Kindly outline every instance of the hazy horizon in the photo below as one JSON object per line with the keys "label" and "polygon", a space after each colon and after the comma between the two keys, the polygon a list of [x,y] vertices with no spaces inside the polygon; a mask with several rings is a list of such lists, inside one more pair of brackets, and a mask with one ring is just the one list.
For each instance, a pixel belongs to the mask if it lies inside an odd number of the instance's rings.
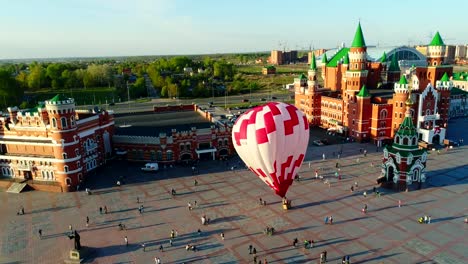
{"label": "hazy horizon", "polygon": [[357,3],[336,0],[325,3],[316,3],[312,1],[245,1],[222,2],[210,0],[193,1],[181,0],[137,0],[133,2],[121,0],[72,0],[68,1],[52,0],[25,0],[21,1],[6,1],[0,12],[0,22],[6,25],[0,47],[0,60],[114,57],[189,55],[198,55],[265,52],[274,49],[307,50],[311,48],[335,48],[343,42],[349,47],[360,20],[367,45],[390,46],[428,44],[437,30],[446,44],[468,44],[467,24],[468,19],[464,12],[468,7],[468,1],[446,1],[442,3],[448,8],[440,8],[440,1],[431,0],[425,1],[361,1]]}

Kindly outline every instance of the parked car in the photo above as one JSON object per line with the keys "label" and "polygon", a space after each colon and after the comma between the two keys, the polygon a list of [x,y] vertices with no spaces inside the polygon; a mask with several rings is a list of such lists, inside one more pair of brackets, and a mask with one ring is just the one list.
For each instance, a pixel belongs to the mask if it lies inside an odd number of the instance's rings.
{"label": "parked car", "polygon": [[261,101],[266,101],[266,98],[261,98]]}
{"label": "parked car", "polygon": [[243,99],[242,102],[249,102],[249,100],[247,99]]}
{"label": "parked car", "polygon": [[159,168],[158,163],[149,163],[145,164],[145,166],[141,168],[142,171],[149,172],[154,172],[158,171]]}
{"label": "parked car", "polygon": [[324,144],[319,140],[314,140],[313,143],[314,145],[319,146],[323,146]]}
{"label": "parked car", "polygon": [[278,98],[274,96],[273,95],[272,99],[275,100]]}

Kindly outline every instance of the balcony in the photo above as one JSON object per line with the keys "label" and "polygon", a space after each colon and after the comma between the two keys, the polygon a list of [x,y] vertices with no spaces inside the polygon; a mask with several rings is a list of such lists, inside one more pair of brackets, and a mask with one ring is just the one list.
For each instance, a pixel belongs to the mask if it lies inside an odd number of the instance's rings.
{"label": "balcony", "polygon": [[418,120],[419,122],[432,121],[439,120],[440,118],[440,114],[436,114],[432,115],[429,115],[419,116],[419,120]]}

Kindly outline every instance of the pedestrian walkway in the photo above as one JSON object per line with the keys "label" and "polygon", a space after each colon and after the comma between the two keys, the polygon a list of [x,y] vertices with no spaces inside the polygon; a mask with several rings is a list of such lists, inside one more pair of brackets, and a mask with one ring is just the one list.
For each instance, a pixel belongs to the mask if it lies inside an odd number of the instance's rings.
{"label": "pedestrian walkway", "polygon": [[[0,226],[0,263],[60,263],[74,244],[67,236],[69,224],[81,234],[81,245],[95,249],[96,254],[91,259],[96,263],[154,263],[155,256],[161,258],[162,263],[245,263],[253,261],[253,255],[249,254],[248,245],[256,248],[258,259],[267,259],[269,263],[317,263],[320,253],[326,250],[328,262],[335,263],[348,254],[354,263],[467,263],[466,238],[466,224],[462,223],[466,215],[468,148],[463,146],[438,155],[430,152],[426,175],[432,182],[424,185],[422,190],[398,193],[380,188],[381,197],[374,195],[375,180],[380,174],[381,152],[372,151],[369,144],[346,143],[339,161],[332,155],[338,146],[310,147],[300,172],[301,180],[292,184],[287,196],[292,202],[292,208],[286,212],[281,206],[281,200],[266,185],[243,166],[230,170],[239,160],[201,162],[197,167],[201,173],[192,176],[191,166],[162,169],[156,176],[140,173],[139,167],[115,162],[89,185],[94,194],[28,192],[20,194],[0,193]],[[314,248],[292,247],[294,237],[301,241],[314,240]],[[429,214],[432,219],[430,224],[418,224],[417,218]],[[115,179],[125,174],[125,184],[118,188],[114,187]],[[337,160],[340,164],[341,181],[335,177]],[[366,145],[369,151],[365,158],[358,150]],[[325,216],[333,216],[333,224],[324,224]],[[203,226],[200,219],[205,215],[211,222]],[[173,228],[177,233],[170,246],[170,233]],[[315,179],[314,172],[317,168],[324,179]],[[269,226],[275,230],[271,236],[263,232]],[[100,214],[99,207],[108,207],[108,214]],[[192,210],[187,210],[187,202],[197,203]],[[22,205],[25,209],[25,215],[16,215]],[[188,244],[196,246],[196,251],[185,249]],[[140,214],[137,208],[144,203],[144,213]],[[368,207],[367,214],[361,212],[365,203]],[[266,201],[266,205],[259,205],[259,197]],[[176,189],[176,196],[169,195],[172,188]],[[359,184],[352,193],[349,187]],[[38,235],[38,229],[42,229],[42,240]],[[88,215],[90,220],[88,228],[85,220]],[[119,223],[124,224],[126,228],[120,230]],[[128,237],[128,247],[124,242],[124,237]],[[328,157],[322,162],[323,152]],[[356,157],[360,157],[360,163],[356,164]],[[323,184],[328,179],[331,186]],[[307,166],[311,159],[311,169]]]}

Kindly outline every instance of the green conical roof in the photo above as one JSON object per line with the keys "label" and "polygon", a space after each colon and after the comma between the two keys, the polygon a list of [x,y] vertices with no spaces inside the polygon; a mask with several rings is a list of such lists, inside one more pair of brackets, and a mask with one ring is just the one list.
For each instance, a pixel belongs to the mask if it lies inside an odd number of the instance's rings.
{"label": "green conical roof", "polygon": [[49,100],[52,102],[56,102],[68,100],[69,98],[62,94],[58,94],[51,99]]}
{"label": "green conical roof", "polygon": [[347,53],[345,57],[344,56],[344,60],[343,64],[349,64],[349,57]]}
{"label": "green conical roof", "polygon": [[391,58],[391,62],[389,67],[389,71],[400,71],[400,66],[399,68],[398,62],[394,53]]}
{"label": "green conical roof", "polygon": [[414,125],[410,116],[406,116],[403,121],[398,131],[397,130],[397,135],[414,136],[418,135],[417,134],[416,128]]}
{"label": "green conical roof", "polygon": [[358,27],[357,27],[356,31],[351,47],[357,47],[355,48],[364,47],[366,46],[362,31],[360,23],[358,23]]}
{"label": "green conical roof", "polygon": [[438,31],[437,31],[430,44],[428,45],[431,46],[443,46],[445,45]]}
{"label": "green conical roof", "polygon": [[359,97],[370,97],[370,93],[368,91],[366,87],[366,85],[363,85],[360,91],[356,96]]}
{"label": "green conical roof", "polygon": [[399,84],[408,84],[406,77],[403,75],[401,75],[401,77],[399,81]]}
{"label": "green conical roof", "polygon": [[448,82],[449,80],[449,78],[447,73],[446,71],[441,79],[442,82]]}
{"label": "green conical roof", "polygon": [[312,52],[312,55],[310,67],[311,70],[315,70],[317,69],[316,62],[315,54],[316,53]]}
{"label": "green conical roof", "polygon": [[326,65],[327,61],[327,56],[325,52],[322,57],[322,63],[325,63]]}
{"label": "green conical roof", "polygon": [[301,73],[298,78],[301,79],[307,79],[307,77],[302,73]]}
{"label": "green conical roof", "polygon": [[380,62],[385,63],[387,60],[387,56],[385,50],[380,60]]}

